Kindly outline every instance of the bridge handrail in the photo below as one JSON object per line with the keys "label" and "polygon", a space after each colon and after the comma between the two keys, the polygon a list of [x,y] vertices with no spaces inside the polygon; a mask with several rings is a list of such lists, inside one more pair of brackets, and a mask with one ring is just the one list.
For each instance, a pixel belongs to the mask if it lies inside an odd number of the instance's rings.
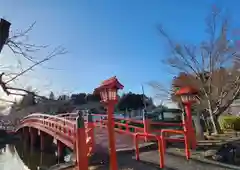
{"label": "bridge handrail", "polygon": [[58,114],[55,116],[61,117],[72,116],[76,116],[76,118],[78,114],[75,112],[71,112],[73,113],[66,113]]}
{"label": "bridge handrail", "polygon": [[[151,125],[168,126],[179,126],[179,127],[183,126],[183,123],[173,122],[155,122],[151,120],[149,120],[146,122],[143,121],[145,120],[136,120],[128,118],[122,118],[114,117],[115,121],[115,124],[119,126],[126,127],[126,131],[125,132],[129,134],[129,128],[134,129],[134,132],[140,132],[145,131],[148,133],[161,133],[161,129],[155,129],[151,127]],[[104,126],[104,122],[105,124],[107,121],[107,115],[105,114],[91,114],[94,118],[94,122],[96,126]],[[63,117],[64,117],[69,120],[76,120],[74,119],[78,116],[77,115],[76,113],[64,113],[66,114],[61,114],[58,116]],[[134,125],[135,124],[142,124],[145,126],[146,124],[146,127],[141,127]],[[120,129],[115,129],[120,132],[124,132],[124,130]],[[121,121],[125,121],[126,122],[121,122]],[[132,122],[133,124],[131,124]]]}
{"label": "bridge handrail", "polygon": [[24,119],[23,121],[24,123],[30,120],[33,120],[34,123],[40,124],[46,127],[49,127],[55,130],[57,130],[64,133],[67,136],[71,137],[75,137],[76,129],[74,125],[74,127],[64,126],[66,125],[59,122],[56,122],[52,120],[39,118],[31,117],[32,118]]}
{"label": "bridge handrail", "polygon": [[61,117],[59,117],[55,115],[46,114],[40,113],[33,113],[29,115],[24,117],[23,119],[26,119],[30,117],[44,117],[46,119],[51,118],[60,120],[65,121],[69,121]]}
{"label": "bridge handrail", "polygon": [[55,121],[51,119],[39,117],[30,116],[32,117],[29,116],[28,118],[24,119],[22,119],[22,122],[24,122],[28,120],[36,120],[44,124],[49,123],[60,126],[70,125],[71,130],[72,129],[76,129],[75,127],[75,123],[74,123],[70,121],[62,119],[64,120],[62,121]]}
{"label": "bridge handrail", "polygon": [[[169,133],[182,134],[184,136],[185,152],[186,159],[189,160],[190,158],[189,142],[188,136],[186,131],[181,130],[167,129],[162,129],[161,132],[162,141],[164,146],[166,146],[165,144],[165,140],[168,140],[168,138],[165,138],[165,133]],[[180,139],[179,139],[175,141],[180,141]],[[163,151],[165,154],[165,149]],[[165,148],[167,147],[162,147]]]}
{"label": "bridge handrail", "polygon": [[[124,130],[121,128],[122,129],[115,128],[116,131],[125,133],[133,135],[138,132],[144,132],[144,128],[139,127],[131,125],[127,124],[129,123],[114,122],[114,124],[120,126],[120,127],[125,127],[125,130]],[[131,127],[133,130],[133,132],[130,131]]]}
{"label": "bridge handrail", "polygon": [[151,121],[150,124],[153,125],[157,125],[170,126],[183,126],[183,123],[179,123],[175,122],[177,123],[173,122],[155,122]]}
{"label": "bridge handrail", "polygon": [[[56,130],[62,133],[64,136],[73,140],[73,144],[75,145],[76,141],[77,126],[76,121],[72,121],[65,119],[67,118],[57,116],[55,115],[51,115],[38,113],[34,113],[25,117],[21,120],[21,123],[26,123],[31,122],[31,123],[46,127],[51,129],[48,130],[56,131]],[[88,156],[92,154],[94,149],[94,125],[90,123],[85,123],[86,141],[86,142],[88,149]]]}
{"label": "bridge handrail", "polygon": [[53,123],[55,123],[58,121],[62,122],[63,124],[67,124],[73,127],[74,129],[75,125],[75,122],[68,120],[64,118],[52,115],[39,113],[34,113],[32,114],[31,114],[27,116],[20,120],[21,122],[27,119],[32,118],[38,118],[46,120],[50,120],[52,119],[56,121],[56,122]]}
{"label": "bridge handrail", "polygon": [[[129,122],[143,124],[143,120],[137,120],[126,118],[122,118],[114,117],[115,120],[121,120],[119,121],[123,120],[127,122],[125,123],[131,123]],[[68,117],[68,116],[72,118],[77,117],[77,113],[66,113],[62,114],[56,115],[60,117],[64,117],[64,116]],[[92,116],[100,118],[105,117],[107,120],[108,115],[104,114],[91,114]]]}
{"label": "bridge handrail", "polygon": [[155,135],[153,134],[137,133],[134,135],[135,150],[135,154],[136,160],[140,160],[139,153],[139,141],[138,143],[139,137],[145,137],[150,138],[148,137],[154,138],[156,139],[158,144],[159,160],[160,165],[159,165],[161,169],[164,168],[164,145],[162,136]]}

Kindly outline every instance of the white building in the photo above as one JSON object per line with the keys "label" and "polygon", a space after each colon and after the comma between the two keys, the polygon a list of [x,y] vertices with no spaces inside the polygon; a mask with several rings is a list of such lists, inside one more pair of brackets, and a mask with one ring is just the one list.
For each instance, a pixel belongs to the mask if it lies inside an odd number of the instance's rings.
{"label": "white building", "polygon": [[232,104],[231,104],[229,109],[229,113],[232,113],[234,115],[240,115],[240,99],[235,100]]}

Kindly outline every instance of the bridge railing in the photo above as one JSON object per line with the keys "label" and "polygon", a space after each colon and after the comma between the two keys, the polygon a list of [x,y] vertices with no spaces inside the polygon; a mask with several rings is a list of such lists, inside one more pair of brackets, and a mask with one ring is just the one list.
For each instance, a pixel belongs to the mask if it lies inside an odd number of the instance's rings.
{"label": "bridge railing", "polygon": [[[25,117],[19,122],[24,123],[34,123],[39,125],[52,131],[61,133],[61,134],[67,138],[69,138],[72,140],[72,144],[75,145],[76,143],[76,135],[77,129],[76,122],[77,114],[74,114],[74,116],[68,117],[66,117],[70,115],[64,114],[66,115],[57,116],[44,114],[38,113],[34,113]],[[94,139],[94,127],[93,122],[88,120],[89,121],[85,123],[85,127],[84,127],[86,134],[86,141],[88,156],[92,155],[94,151],[95,140]],[[73,150],[76,146],[72,146]],[[90,119],[92,118],[87,118]]]}
{"label": "bridge railing", "polygon": [[[168,129],[172,130],[173,129],[177,130],[182,129],[181,132],[184,132],[184,123],[180,122],[155,122],[149,119],[140,120],[136,120],[127,118],[119,118],[115,117],[114,119],[115,129],[116,132],[122,133],[134,136],[137,132],[138,133],[161,135],[163,129]],[[164,134],[164,140],[168,141],[169,142],[183,142],[185,141],[185,137],[183,133],[178,133],[178,134],[170,132],[165,131]],[[105,114],[92,114],[93,118],[94,125],[100,127],[107,127],[107,115]],[[77,114],[68,114],[69,116],[68,120],[72,120],[76,119]],[[154,140],[156,140],[155,139],[149,136],[145,136],[144,139],[145,141]],[[187,139],[190,140],[191,136]],[[140,136],[141,139],[144,136]],[[62,116],[64,115],[63,113]]]}
{"label": "bridge railing", "polygon": [[165,152],[166,145],[165,141],[168,140],[172,140],[170,139],[169,138],[165,136],[167,132],[168,133],[180,134],[184,136],[184,137],[183,141],[182,139],[173,139],[173,141],[178,142],[184,141],[185,149],[185,155],[187,160],[190,159],[190,152],[189,147],[190,149],[189,142],[189,138],[187,132],[182,130],[166,129],[162,129],[161,131],[162,143],[163,147],[164,145],[163,150],[164,154]]}
{"label": "bridge railing", "polygon": [[136,133],[134,136],[135,150],[135,154],[136,160],[140,160],[139,148],[139,144],[138,139],[139,141],[140,137],[155,138],[157,142],[158,145],[159,157],[160,168],[164,168],[164,150],[165,152],[164,146],[164,142],[162,136],[160,136],[152,134]]}
{"label": "bridge railing", "polygon": [[21,120],[20,121],[20,128],[22,124],[23,125],[29,124],[29,126],[31,126],[35,125],[41,129],[38,130],[43,130],[48,131],[48,132],[53,134],[57,132],[59,134],[65,139],[66,139],[68,140],[65,140],[69,142],[65,143],[68,147],[73,148],[74,148],[74,146],[76,135],[76,123],[65,119],[60,117],[58,117],[51,115],[42,114],[38,113],[34,113],[25,117]]}
{"label": "bridge railing", "polygon": [[[115,117],[115,131],[122,133],[126,133],[132,135],[133,135],[136,133],[144,133],[161,134],[161,129],[174,128],[178,127],[179,128],[183,127],[183,123],[177,122],[155,122],[149,119],[140,120],[136,120],[128,118],[119,118]],[[107,123],[107,115],[105,114],[91,114],[93,117],[93,119],[95,126],[106,127]],[[67,113],[65,114],[60,114],[59,116],[72,121],[76,120],[77,114],[75,113]],[[166,133],[166,137],[167,135],[169,136],[173,134],[169,133]],[[85,121],[86,119],[87,115],[86,117],[85,115]],[[156,127],[158,128],[153,128]]]}
{"label": "bridge railing", "polygon": [[31,114],[27,116],[20,120],[21,122],[28,119],[29,121],[29,119],[44,120],[44,122],[56,123],[54,124],[58,125],[61,124],[69,127],[75,129],[73,128],[77,128],[75,126],[75,122],[73,122],[69,120],[62,117],[54,116],[55,115],[50,115],[38,113],[34,113],[32,114]]}
{"label": "bridge railing", "polygon": [[94,153],[95,145],[95,135],[94,128],[95,128],[92,115],[90,114],[88,115],[87,116],[85,123],[84,121],[86,136],[86,143],[88,150],[87,149],[88,154],[87,155],[89,156],[93,154]]}
{"label": "bridge railing", "polygon": [[[135,135],[135,133],[157,134],[161,135],[161,130],[164,129],[170,128],[174,128],[178,127],[179,128],[183,127],[183,123],[177,122],[155,122],[149,119],[140,120],[136,120],[127,118],[119,118],[115,117],[115,123],[114,121],[115,127],[115,131],[122,133],[126,133],[130,135]],[[100,126],[105,126],[106,128],[107,122],[107,115],[105,114],[92,114],[95,118],[95,125]],[[165,136],[169,136],[169,137],[174,134],[171,133],[165,133]],[[178,141],[184,141],[184,139],[180,140]],[[152,128],[154,127],[159,127],[157,128]]]}
{"label": "bridge railing", "polygon": [[76,119],[78,115],[78,114],[74,112],[72,113],[65,113],[56,115],[56,116],[64,118],[71,121],[76,121]]}

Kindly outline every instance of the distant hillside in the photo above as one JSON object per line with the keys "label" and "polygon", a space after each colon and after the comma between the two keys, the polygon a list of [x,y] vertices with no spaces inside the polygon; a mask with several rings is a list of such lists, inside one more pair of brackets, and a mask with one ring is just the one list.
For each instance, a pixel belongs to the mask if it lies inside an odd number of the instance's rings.
{"label": "distant hillside", "polygon": [[67,101],[61,101],[56,100],[58,101],[49,101],[45,103],[39,103],[32,106],[25,107],[23,108],[15,106],[16,107],[12,107],[4,108],[6,109],[2,111],[4,112],[2,115],[0,119],[13,121],[17,119],[20,119],[32,113],[43,113],[54,114],[71,112],[75,110],[80,110],[85,109],[94,110],[97,112],[101,113],[103,112],[103,108],[100,102],[90,102],[86,104],[78,105],[74,105],[70,103]]}
{"label": "distant hillside", "polygon": [[90,102],[85,104],[79,105],[74,105],[75,109],[81,110],[85,109],[92,110],[96,110],[100,112],[103,112],[104,110],[102,104],[99,102]]}

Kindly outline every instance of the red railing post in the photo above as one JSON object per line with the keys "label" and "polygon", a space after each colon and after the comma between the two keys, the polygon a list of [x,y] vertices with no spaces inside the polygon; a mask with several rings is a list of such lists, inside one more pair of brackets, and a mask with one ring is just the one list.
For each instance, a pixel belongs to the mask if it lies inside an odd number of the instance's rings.
{"label": "red railing post", "polygon": [[135,150],[135,154],[136,160],[140,160],[139,153],[138,141],[137,137],[138,139],[138,134],[137,132],[134,136]]}
{"label": "red railing post", "polygon": [[138,141],[138,137],[142,136],[145,137],[145,136],[154,137],[158,142],[159,159],[160,163],[160,168],[163,168],[164,166],[164,158],[163,143],[163,138],[160,136],[158,136],[150,134],[144,134],[136,133],[134,136],[135,148],[135,152],[136,160],[140,160],[139,151],[139,149],[138,145],[139,145]]}
{"label": "red railing post", "polygon": [[166,144],[165,139],[166,141],[165,137],[165,133],[167,132],[170,133],[183,134],[184,136],[185,152],[187,160],[190,158],[189,142],[188,136],[189,137],[187,132],[185,131],[180,130],[168,129],[162,129],[161,132],[161,136],[162,140],[161,141],[163,148],[164,149],[162,149],[165,154],[166,147],[165,144],[166,146],[165,142]]}
{"label": "red railing post", "polygon": [[92,151],[91,151],[93,154],[95,147],[95,137],[94,126],[93,117],[91,113],[88,113],[87,120],[87,125],[88,129],[91,129],[88,134],[91,138],[91,143]]}
{"label": "red railing post", "polygon": [[126,122],[125,127],[127,132],[131,131],[129,129],[129,120],[126,120]]}
{"label": "red railing post", "polygon": [[158,136],[157,138],[158,142],[158,147],[159,155],[160,159],[159,157],[160,161],[160,168],[164,168],[164,167],[165,161],[164,163],[165,156],[165,152],[164,147],[165,149],[165,144],[164,140],[162,136]]}
{"label": "red railing post", "polygon": [[[145,119],[143,119],[144,131],[145,134],[149,134],[150,132],[151,120],[149,119],[148,118],[146,114],[145,113],[143,118]],[[147,136],[145,136],[145,141],[148,141]]]}
{"label": "red railing post", "polygon": [[88,161],[87,150],[86,139],[86,135],[84,121],[83,116],[79,114],[76,121],[77,126],[76,137],[76,146],[77,166],[78,170],[88,170]]}

